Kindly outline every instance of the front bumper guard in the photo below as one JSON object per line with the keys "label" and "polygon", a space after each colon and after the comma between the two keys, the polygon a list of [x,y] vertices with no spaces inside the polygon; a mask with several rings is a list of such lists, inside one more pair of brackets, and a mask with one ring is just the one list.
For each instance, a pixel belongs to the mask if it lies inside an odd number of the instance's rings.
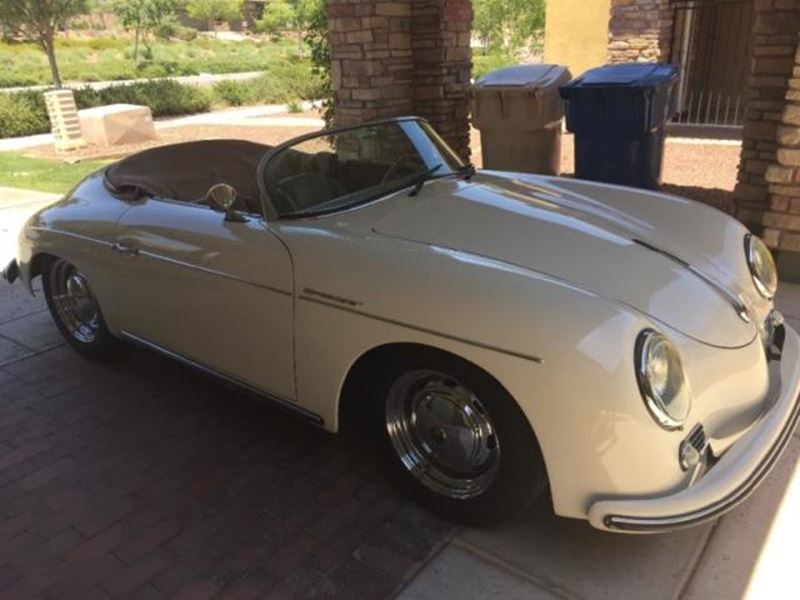
{"label": "front bumper guard", "polygon": [[770,359],[777,362],[780,384],[770,406],[757,423],[715,462],[713,467],[691,486],[672,495],[646,499],[611,499],[595,501],[589,509],[589,521],[595,527],[603,530],[633,533],[653,533],[693,526],[717,518],[744,500],[756,489],[779,459],[791,439],[800,419],[800,337],[787,325],[781,325],[781,347],[771,349]]}

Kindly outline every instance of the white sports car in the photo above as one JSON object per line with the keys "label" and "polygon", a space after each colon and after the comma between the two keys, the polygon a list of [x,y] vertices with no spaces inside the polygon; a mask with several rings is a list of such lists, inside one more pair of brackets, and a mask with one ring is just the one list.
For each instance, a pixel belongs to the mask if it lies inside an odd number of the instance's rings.
{"label": "white sports car", "polygon": [[737,221],[703,204],[661,194],[582,181],[475,169],[461,161],[422,119],[401,118],[302,136],[275,148],[231,140],[201,141],[146,150],[89,177],[58,203],[35,214],[21,232],[17,257],[4,274],[28,286],[39,275],[54,320],[70,344],[86,355],[108,354],[118,338],[141,344],[289,408],[326,429],[337,432],[346,421],[361,421],[379,436],[393,466],[423,502],[453,520],[488,523],[526,506],[549,488],[555,512],[615,532],[649,532],[697,524],[720,515],[751,493],[779,458],[800,416],[799,338],[772,306],[778,280],[769,250]]}

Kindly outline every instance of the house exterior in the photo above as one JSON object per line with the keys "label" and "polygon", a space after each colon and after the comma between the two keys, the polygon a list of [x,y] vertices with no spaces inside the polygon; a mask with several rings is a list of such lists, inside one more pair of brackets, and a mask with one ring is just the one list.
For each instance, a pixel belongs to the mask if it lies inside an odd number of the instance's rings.
{"label": "house exterior", "polygon": [[[742,151],[733,212],[776,251],[782,277],[800,281],[800,13],[800,0],[550,0],[547,5],[547,28],[545,36],[545,61],[568,65],[574,75],[606,62],[669,61],[682,66],[677,121],[684,124],[724,128],[742,137]],[[339,124],[412,113],[427,117],[459,153],[469,157],[468,95],[470,86],[472,9],[470,0],[328,0],[335,115]]]}
{"label": "house exterior", "polygon": [[[744,122],[747,97],[751,32],[754,24],[755,0],[583,0],[559,0],[548,3],[548,23],[545,46],[545,61],[571,65],[575,74],[598,64],[630,62],[669,62],[680,66],[681,77],[678,87],[678,111],[674,120],[678,123],[711,128],[720,134],[725,127],[735,128],[727,135],[736,135]],[[589,22],[581,24],[578,44],[570,25],[576,13]]]}

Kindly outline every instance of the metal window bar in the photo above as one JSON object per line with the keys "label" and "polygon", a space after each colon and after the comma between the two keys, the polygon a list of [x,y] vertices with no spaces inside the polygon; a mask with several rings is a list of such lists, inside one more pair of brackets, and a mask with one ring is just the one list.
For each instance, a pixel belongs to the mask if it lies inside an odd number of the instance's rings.
{"label": "metal window bar", "polygon": [[747,92],[748,69],[753,21],[753,0],[671,0],[670,5],[673,11],[673,23],[670,62],[680,66],[681,74],[677,88],[677,110],[671,122],[696,126],[710,126],[741,127],[744,121]]}

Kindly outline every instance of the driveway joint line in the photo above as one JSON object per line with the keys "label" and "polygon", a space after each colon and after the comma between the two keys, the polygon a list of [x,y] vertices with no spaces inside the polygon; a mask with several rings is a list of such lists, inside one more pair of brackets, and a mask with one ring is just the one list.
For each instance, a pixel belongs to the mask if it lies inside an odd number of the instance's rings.
{"label": "driveway joint line", "polygon": [[702,544],[699,545],[692,558],[692,565],[680,583],[675,598],[680,599],[684,597],[687,590],[693,580],[706,552],[710,546],[716,532],[721,519],[717,519],[710,528]]}
{"label": "driveway joint line", "polygon": [[[61,342],[56,344],[48,346],[38,351],[31,350],[32,354],[30,354],[13,359],[7,362],[0,363],[0,368],[7,367],[29,359],[37,357],[62,347],[67,343],[65,342]],[[26,350],[30,350],[27,346],[23,346]]]}
{"label": "driveway joint line", "polygon": [[507,573],[517,577],[555,596],[564,600],[585,600],[583,597],[569,590],[565,589],[552,581],[534,576],[510,564],[493,553],[489,551],[479,548],[455,536],[452,542],[453,546],[469,553],[481,560],[490,564]]}
{"label": "driveway joint line", "polygon": [[19,346],[31,352],[36,352],[36,349],[32,347],[9,336],[0,332],[0,339],[10,342],[15,345]]}
{"label": "driveway joint line", "polygon": [[444,539],[443,539],[428,557],[413,573],[395,592],[393,596],[394,598],[398,598],[416,579],[445,549],[451,545],[460,531],[461,530],[456,528]]}
{"label": "driveway joint line", "polygon": [[24,313],[11,318],[6,320],[0,320],[0,327],[4,326],[29,317],[40,314],[49,310],[45,307],[31,312]]}

